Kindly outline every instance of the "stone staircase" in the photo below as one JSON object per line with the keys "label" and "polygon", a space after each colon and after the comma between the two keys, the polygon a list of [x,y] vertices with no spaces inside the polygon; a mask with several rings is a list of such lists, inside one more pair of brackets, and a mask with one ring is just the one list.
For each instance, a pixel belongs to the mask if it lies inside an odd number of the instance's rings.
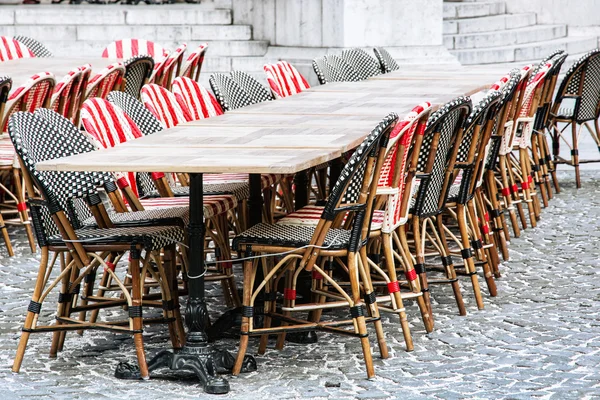
{"label": "stone staircase", "polygon": [[142,38],[154,41],[171,51],[185,41],[189,52],[203,42],[209,42],[208,52],[202,71],[205,79],[213,72],[220,72],[239,69],[262,75],[262,66],[267,61],[264,57],[270,44],[266,41],[253,40],[252,25],[233,24],[232,0],[203,0],[201,5],[174,4],[157,6],[135,5],[66,5],[0,6],[0,35],[25,35],[40,40],[57,56],[65,56],[76,57],[80,56],[99,57],[106,45],[115,40],[126,38]]}
{"label": "stone staircase", "polygon": [[569,60],[577,60],[577,56],[598,47],[598,37],[594,35],[577,36],[569,35],[568,26],[563,24],[557,25],[537,25],[535,13],[529,13],[507,14],[504,1],[494,0],[477,1],[468,2],[456,1],[444,1],[444,19],[443,23],[444,43],[451,53],[463,64],[468,65],[473,64],[524,63],[541,59],[546,55],[556,49],[564,49],[570,54]]}

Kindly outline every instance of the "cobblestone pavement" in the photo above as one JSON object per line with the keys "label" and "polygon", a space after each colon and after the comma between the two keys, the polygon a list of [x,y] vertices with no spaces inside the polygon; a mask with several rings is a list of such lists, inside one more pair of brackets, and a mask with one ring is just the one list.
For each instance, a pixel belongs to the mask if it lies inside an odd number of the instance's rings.
{"label": "cobblestone pavement", "polygon": [[[497,281],[499,295],[492,299],[485,293],[485,310],[477,312],[469,285],[462,283],[469,315],[458,317],[449,287],[433,287],[436,327],[432,334],[425,334],[415,304],[407,304],[415,345],[414,352],[405,353],[398,323],[386,316],[384,325],[391,357],[386,360],[375,359],[377,378],[366,380],[358,339],[320,334],[318,344],[306,346],[288,344],[281,353],[270,348],[264,356],[257,357],[259,371],[237,377],[229,377],[232,392],[220,398],[321,398],[344,399],[424,398],[455,399],[463,398],[558,399],[600,398],[600,278],[600,171],[586,171],[583,176],[583,189],[574,189],[572,173],[562,174],[563,190],[543,212],[538,228],[525,230],[521,237],[510,242],[510,260],[502,265],[503,277]],[[153,379],[145,382],[120,381],[112,377],[118,360],[135,360],[131,337],[103,332],[86,332],[82,338],[69,332],[64,351],[54,360],[48,358],[50,334],[33,334],[20,374],[12,374],[10,370],[37,268],[37,257],[30,254],[21,234],[14,239],[19,255],[10,259],[4,255],[0,260],[0,392],[4,399],[30,398],[59,399],[196,398],[205,396],[192,378],[178,381]],[[152,327],[145,333],[149,357],[169,343],[164,328]],[[223,340],[220,345],[236,350],[236,340]],[[211,304],[219,304],[218,290],[212,289]],[[52,315],[52,306],[46,306],[42,316]],[[248,352],[256,351],[257,343],[254,339]]]}

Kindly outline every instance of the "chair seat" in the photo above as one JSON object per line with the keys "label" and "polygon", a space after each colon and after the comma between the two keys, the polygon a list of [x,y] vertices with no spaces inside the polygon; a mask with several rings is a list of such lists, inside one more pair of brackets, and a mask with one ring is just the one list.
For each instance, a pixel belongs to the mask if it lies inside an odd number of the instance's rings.
{"label": "chair seat", "polygon": [[[235,196],[226,194],[224,195],[216,195],[204,196],[203,200],[204,208],[204,218],[210,218],[219,215],[237,207],[238,200]],[[187,207],[189,206],[189,197],[165,197],[161,198],[142,199],[140,202],[144,207],[146,211],[154,209],[161,209],[174,207],[179,208],[180,206]]]}
{"label": "chair seat", "polygon": [[[77,237],[86,244],[91,245],[111,245],[125,243],[142,244],[146,250],[157,250],[173,244],[183,243],[185,239],[185,233],[182,228],[173,226],[167,227],[125,227],[102,229],[87,227],[76,230]],[[62,246],[64,243],[60,235],[54,235],[48,239],[50,246],[55,245]]]}
{"label": "chair seat", "polygon": [[[173,225],[186,227],[189,222],[189,210],[188,206],[172,207],[166,208],[150,208],[143,211],[128,212],[124,213],[110,212],[109,217],[116,227],[147,226],[169,226]],[[82,223],[86,226],[93,227],[98,227],[94,217],[89,217]]]}
{"label": "chair seat", "polygon": [[[204,184],[220,184],[231,183],[248,182],[248,174],[239,173],[241,174],[229,173],[231,174],[204,174],[203,179]],[[261,185],[263,189],[265,189],[273,185],[281,179],[282,175],[276,174],[261,174]]]}
{"label": "chair seat", "polygon": [[450,188],[447,199],[448,202],[456,202],[458,199],[459,194],[461,185],[459,184],[461,183],[453,183]]}
{"label": "chair seat", "polygon": [[0,166],[10,166],[14,165],[15,161],[15,150],[13,144],[8,136],[2,136],[0,139]]}
{"label": "chair seat", "polygon": [[[315,231],[316,226],[299,225],[273,224],[261,223],[252,227],[234,238],[232,247],[238,251],[241,244],[253,244],[268,245],[284,247],[301,247],[309,244]],[[350,236],[350,231],[341,229],[330,229],[327,233],[323,246],[333,250],[340,250],[348,247]]]}
{"label": "chair seat", "polygon": [[574,113],[574,105],[561,105],[561,106],[558,110],[557,114],[557,118],[562,119],[570,119],[573,117]]}
{"label": "chair seat", "polygon": [[[321,217],[324,206],[308,205],[298,210],[287,215],[279,220],[276,224],[295,225],[316,226]],[[373,213],[373,217],[371,221],[371,230],[378,230],[382,228],[385,212],[384,210],[375,210]]]}

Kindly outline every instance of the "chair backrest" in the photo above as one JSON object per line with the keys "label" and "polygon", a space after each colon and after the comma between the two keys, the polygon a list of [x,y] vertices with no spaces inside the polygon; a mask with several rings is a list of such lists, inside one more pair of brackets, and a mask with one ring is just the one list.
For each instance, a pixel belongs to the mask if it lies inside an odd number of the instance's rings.
{"label": "chair backrest", "polygon": [[77,67],[64,76],[62,80],[57,83],[53,91],[50,108],[67,118],[72,119],[74,115],[78,110],[80,97],[79,92],[81,88],[82,70],[78,67]]}
{"label": "chair backrest", "polygon": [[600,48],[587,53],[573,64],[566,73],[555,97],[554,112],[558,111],[562,101],[567,97],[575,97],[575,111],[573,116],[576,122],[580,123],[591,120],[597,119],[600,112]]}
{"label": "chair backrest", "polygon": [[521,74],[519,69],[515,68],[510,71],[509,74],[501,78],[501,80],[492,85],[492,90],[500,90],[502,94],[499,106],[500,110],[497,118],[497,122],[492,137],[492,143],[486,163],[486,170],[494,170],[498,154],[507,154],[510,150],[509,142],[513,131],[514,122],[510,116],[516,105],[519,95],[521,79]]}
{"label": "chair backrest", "polygon": [[[382,228],[383,232],[391,233],[399,226],[408,221],[409,201],[413,194],[416,162],[426,125],[432,109],[431,103],[425,102],[413,108],[399,123],[391,133],[386,155],[380,173],[377,188],[377,194],[387,197]],[[421,140],[417,140],[420,136]]]}
{"label": "chair backrest", "polygon": [[[556,86],[561,69],[568,55],[566,52],[560,52],[550,59],[551,65],[546,75],[546,79],[542,96],[542,109],[536,117],[536,121],[535,130],[542,131],[550,126],[550,115],[552,104],[552,99],[555,92]],[[550,157],[549,153],[547,157]]]}
{"label": "chair backrest", "polygon": [[124,78],[125,82],[122,91],[138,99],[140,98],[141,88],[146,84],[147,84],[152,74],[154,67],[154,59],[150,56],[140,55],[142,56],[135,56],[125,61],[124,60],[125,72]]}
{"label": "chair backrest", "polygon": [[177,98],[185,104],[190,112],[193,120],[197,120],[217,116],[223,114],[223,111],[216,99],[209,91],[197,82],[189,78],[180,76],[174,80],[172,86],[173,92]]}
{"label": "chair backrest", "polygon": [[141,131],[143,135],[148,135],[162,130],[163,127],[160,121],[147,109],[146,109],[141,101],[123,92],[113,91],[105,98],[111,103],[123,110],[135,123]]}
{"label": "chair backrest", "polygon": [[120,90],[123,78],[125,73],[125,69],[122,63],[118,62],[109,65],[94,76],[88,80],[85,95],[86,100],[93,97],[105,98],[112,90]]}
{"label": "chair backrest", "polygon": [[35,57],[34,53],[24,44],[11,37],[4,36],[0,36],[0,61],[6,61],[15,59],[26,58],[30,58]]}
{"label": "chair backrest", "polygon": [[161,70],[157,74],[153,82],[170,90],[171,88],[171,83],[175,76],[179,75],[180,70],[182,63],[184,54],[187,47],[187,44],[184,43],[179,46],[171,53],[169,55],[162,66]]}
{"label": "chair backrest", "polygon": [[37,40],[26,36],[18,35],[13,38],[23,44],[37,57],[46,58],[53,57],[52,52],[43,44]]}
{"label": "chair backrest", "polygon": [[372,57],[363,50],[358,48],[353,48],[344,50],[341,55],[342,59],[352,66],[362,80],[381,74],[380,66],[377,60]]}
{"label": "chair backrest", "polygon": [[12,87],[12,79],[8,76],[0,76],[0,116],[4,115],[5,107],[7,101],[9,96],[10,91]]}
{"label": "chair backrest", "polygon": [[43,72],[33,76],[24,84],[14,89],[9,95],[3,116],[2,131],[6,131],[9,118],[12,114],[18,111],[27,111],[32,112],[41,107],[49,107],[52,93],[55,83],[54,75],[48,72]]}
{"label": "chair backrest", "polygon": [[142,88],[141,97],[144,105],[166,128],[170,128],[184,122],[191,121],[192,119],[190,112],[187,108],[187,106],[178,100],[175,95],[163,87],[155,84],[147,84]]}
{"label": "chair backrest", "polygon": [[209,79],[209,83],[214,93],[217,100],[225,112],[251,105],[253,102],[249,94],[237,83],[228,75],[220,73],[214,73]]}
{"label": "chair backrest", "polygon": [[253,77],[247,73],[242,71],[231,71],[231,77],[250,97],[253,103],[259,103],[273,99],[271,92],[257,80]]}
{"label": "chair backrest", "polygon": [[296,94],[311,87],[306,80],[297,70],[293,65],[286,61],[280,61],[275,64],[265,64],[263,68],[272,93],[275,98],[281,98]]}
{"label": "chair backrest", "polygon": [[315,58],[312,63],[313,69],[318,79],[320,84],[324,84],[343,81],[344,79],[341,73],[337,70],[326,60],[326,56]]}
{"label": "chair backrest", "polygon": [[377,47],[373,49],[375,55],[379,62],[382,73],[388,73],[400,69],[398,64],[394,58],[389,54],[389,52],[382,47]]}
{"label": "chair backrest", "polygon": [[355,68],[338,55],[333,54],[326,56],[326,61],[335,69],[339,72],[342,77],[343,81],[348,82],[356,82],[361,80],[359,73],[355,69]]}
{"label": "chair backrest", "polygon": [[458,97],[444,105],[430,116],[424,135],[417,164],[417,173],[421,175],[418,192],[414,207],[413,214],[419,217],[427,217],[438,214],[443,208],[449,187],[450,175],[447,171],[452,171],[457,148],[454,144],[461,137],[464,120],[471,111],[471,101],[469,97]]}
{"label": "chair backrest", "polygon": [[189,78],[198,81],[201,70],[208,46],[208,43],[202,43],[192,52],[188,55],[185,61],[182,66],[180,76]]}
{"label": "chair backrest", "polygon": [[156,62],[162,62],[167,57],[168,53],[163,47],[151,41],[143,39],[121,39],[123,40],[118,40],[110,44],[103,50],[102,55],[103,58],[110,58],[129,59],[129,58],[141,55],[147,55],[153,57]]}

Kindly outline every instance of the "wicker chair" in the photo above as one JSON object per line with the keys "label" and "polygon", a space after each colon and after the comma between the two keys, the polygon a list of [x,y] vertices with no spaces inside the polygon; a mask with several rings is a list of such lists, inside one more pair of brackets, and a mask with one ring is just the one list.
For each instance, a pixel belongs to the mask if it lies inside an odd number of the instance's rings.
{"label": "wicker chair", "polygon": [[35,57],[48,58],[53,56],[52,52],[43,44],[35,39],[25,36],[19,35],[12,38],[23,44],[33,53]]}
{"label": "wicker chair", "polygon": [[173,81],[172,90],[176,97],[185,104],[192,115],[192,120],[197,120],[222,115],[223,111],[216,99],[209,91],[197,82],[189,78],[180,76]]}
{"label": "wicker chair", "polygon": [[[551,114],[553,128],[553,152],[555,164],[566,164],[575,167],[576,182],[577,188],[581,187],[581,182],[579,168],[579,163],[600,162],[600,159],[584,160],[579,160],[579,135],[584,126],[598,146],[600,152],[600,127],[598,120],[600,113],[600,49],[596,49],[584,55],[570,67],[560,85],[554,101]],[[560,156],[560,139],[565,141],[571,149],[571,157],[568,161]],[[563,133],[570,125],[571,129],[571,137],[567,138]],[[558,128],[559,122],[567,125],[562,129]],[[587,124],[594,120],[594,130]]]}
{"label": "wicker chair", "polygon": [[318,79],[320,84],[324,84],[344,81],[342,74],[337,70],[326,60],[326,56],[325,56],[314,59],[312,63],[313,69]]}
{"label": "wicker chair", "polygon": [[34,53],[24,44],[10,37],[4,36],[0,36],[0,62],[5,61],[16,59],[25,58],[30,58],[35,57]]}
{"label": "wicker chair", "polygon": [[253,103],[260,103],[265,101],[269,101],[273,99],[273,97],[269,90],[265,87],[253,77],[247,73],[240,71],[231,71],[231,77],[250,97]]}
{"label": "wicker chair", "polygon": [[81,88],[82,72],[80,67],[77,67],[69,72],[63,79],[56,84],[51,99],[50,108],[67,118],[72,120],[79,110],[80,92]]}
{"label": "wicker chair", "polygon": [[[22,163],[44,199],[30,199],[30,204],[42,255],[38,277],[27,314],[12,370],[17,373],[20,368],[30,334],[38,332],[55,332],[50,353],[56,356],[62,334],[68,330],[103,329],[133,335],[138,362],[142,377],[147,378],[149,374],[146,362],[143,340],[142,297],[142,277],[150,272],[160,285],[162,299],[168,304],[172,285],[168,277],[173,277],[174,263],[162,264],[157,252],[164,248],[168,252],[173,253],[175,244],[184,240],[184,230],[178,227],[108,228],[83,228],[72,211],[72,200],[76,198],[90,199],[95,193],[94,182],[89,182],[84,186],[72,173],[40,172],[35,169],[36,163],[53,158],[65,145],[64,139],[47,121],[28,113],[18,113],[9,121],[9,133]],[[92,281],[96,271],[101,265],[117,283],[123,294],[122,303],[101,301],[87,307],[88,310],[126,305],[130,309],[126,326],[95,322],[81,321],[70,316],[79,310],[73,301],[83,281]],[[61,287],[55,325],[38,326],[38,318],[48,291],[44,291],[50,277],[47,273],[49,250],[70,254],[71,260],[49,287]],[[130,251],[129,271],[131,279],[130,290],[125,287],[107,260],[111,253],[121,253]],[[181,320],[177,323],[176,314],[166,309],[160,322],[169,324],[173,346],[180,347],[184,342]],[[157,270],[149,267],[150,256],[153,252]],[[90,202],[97,209],[102,209],[102,203]],[[141,251],[146,251],[147,257],[141,258]],[[172,253],[171,261],[176,260]]]}
{"label": "wicker chair", "polygon": [[126,93],[138,99],[140,98],[141,88],[148,83],[154,69],[154,60],[151,56],[135,56],[129,59],[124,62],[125,69],[124,82],[122,90]]}
{"label": "wicker chair", "polygon": [[373,49],[374,53],[380,64],[381,72],[384,73],[388,73],[400,69],[400,68],[395,59],[390,55],[388,51],[381,47],[377,47]]}
{"label": "wicker chair", "polygon": [[345,60],[341,57],[337,55],[327,55],[326,60],[333,68],[339,72],[341,76],[343,81],[348,82],[356,82],[361,80],[360,76],[356,69]]}
{"label": "wicker chair", "polygon": [[203,63],[206,53],[208,47],[208,43],[201,43],[194,51],[190,53],[185,61],[182,66],[180,76],[189,78],[198,81]]}
{"label": "wicker chair", "polygon": [[125,74],[125,68],[121,62],[111,64],[89,79],[85,90],[84,101],[90,98],[96,97],[105,98],[112,90],[121,90],[122,80]]}
{"label": "wicker chair", "polygon": [[235,81],[230,76],[219,73],[215,73],[210,76],[209,83],[216,98],[224,112],[233,110],[251,105],[253,101],[250,95]]}
{"label": "wicker chair", "polygon": [[[381,354],[384,359],[388,356],[378,311],[376,298],[369,275],[365,273],[366,262],[362,248],[368,236],[370,218],[376,185],[389,136],[397,120],[396,114],[390,114],[371,132],[356,150],[342,171],[322,214],[322,218],[316,226],[308,226],[261,223],[238,235],[232,245],[248,259],[244,261],[244,279],[242,325],[239,351],[233,371],[234,376],[239,374],[251,335],[261,335],[259,354],[265,351],[269,334],[278,334],[277,349],[282,348],[286,332],[301,329],[318,329],[333,333],[343,333],[360,338],[368,377],[374,376],[371,352],[366,327],[367,322],[374,322]],[[312,271],[334,287],[336,293],[326,293],[315,303],[296,305],[296,279],[302,270]],[[331,272],[321,267],[320,257],[346,257],[351,283],[351,292],[347,293],[331,277]],[[351,320],[323,322],[310,317],[306,320],[290,316],[294,312],[336,307],[346,307],[352,316]],[[287,252],[285,256],[273,266],[266,262],[262,262],[264,277],[253,285],[257,270],[255,261],[251,259],[256,254],[267,257],[272,253]],[[265,320],[263,328],[255,330],[253,326],[254,302],[258,294],[263,290],[265,294]],[[275,301],[279,282],[284,282],[284,300],[281,313],[277,312]],[[352,222],[348,221],[349,230],[339,228],[339,222],[347,212],[353,215]],[[285,322],[277,327],[271,327],[271,318]],[[365,318],[363,303],[369,307],[371,318]],[[331,295],[335,299],[329,303],[324,300]],[[346,325],[352,325],[352,330],[342,329]],[[361,297],[361,287],[364,291],[364,301]]]}
{"label": "wicker chair", "polygon": [[122,39],[114,42],[107,46],[102,53],[102,57],[107,58],[111,58],[128,59],[135,56],[144,55],[152,57],[154,60],[154,69],[149,79],[149,82],[153,82],[155,77],[159,74],[165,61],[168,56],[168,51],[161,46],[151,41],[143,39]]}
{"label": "wicker chair", "polygon": [[186,105],[177,99],[175,95],[163,87],[156,84],[147,84],[142,89],[141,94],[141,98],[144,105],[166,128],[170,128],[185,122],[192,120],[191,114]]}
{"label": "wicker chair", "polygon": [[281,98],[296,94],[309,88],[311,88],[306,80],[296,69],[296,68],[286,61],[280,61],[275,64],[265,64],[263,68],[274,98]]}
{"label": "wicker chair", "polygon": [[163,65],[159,73],[155,77],[153,82],[170,90],[172,81],[175,77],[179,75],[182,64],[185,51],[188,45],[184,43],[179,46],[171,53],[169,55]]}
{"label": "wicker chair", "polygon": [[[4,213],[19,214],[19,220],[6,220],[6,224],[17,224],[24,225],[32,252],[35,252],[35,244],[30,224],[30,220],[24,195],[20,168],[16,160],[14,151],[8,138],[4,136],[0,141],[0,146],[3,150],[0,162],[0,171],[12,178],[12,191],[0,183],[0,187],[14,203],[5,200],[2,205]],[[27,111],[32,112],[41,107],[49,107],[52,93],[55,83],[54,75],[45,72],[34,75],[23,85],[12,90],[4,107],[3,119],[1,123],[2,131],[6,132],[10,116],[19,111]]]}
{"label": "wicker chair", "polygon": [[381,74],[380,66],[377,60],[372,57],[363,50],[358,48],[344,50],[340,57],[355,69],[361,79],[366,79]]}

